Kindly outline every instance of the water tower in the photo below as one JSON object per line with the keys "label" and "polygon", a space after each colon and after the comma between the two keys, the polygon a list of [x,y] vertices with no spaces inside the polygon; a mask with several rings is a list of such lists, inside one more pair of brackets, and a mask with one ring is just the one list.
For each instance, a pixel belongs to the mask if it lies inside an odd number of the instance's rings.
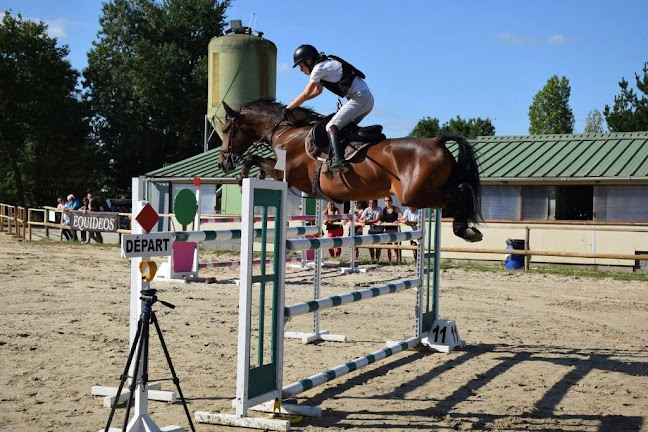
{"label": "water tower", "polygon": [[277,49],[274,43],[264,38],[262,33],[243,26],[241,20],[231,20],[229,29],[225,31],[225,35],[211,39],[208,48],[208,85],[207,112],[205,124],[205,152],[208,148],[208,141],[214,131],[221,137],[225,114],[222,104],[223,100],[231,107],[236,109],[247,102],[263,97],[276,97],[276,69]]}

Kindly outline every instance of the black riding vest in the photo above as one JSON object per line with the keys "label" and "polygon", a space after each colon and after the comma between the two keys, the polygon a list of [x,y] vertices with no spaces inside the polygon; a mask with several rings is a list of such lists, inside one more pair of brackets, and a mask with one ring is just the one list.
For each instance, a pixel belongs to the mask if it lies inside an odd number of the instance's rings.
{"label": "black riding vest", "polygon": [[328,59],[336,60],[342,64],[342,76],[340,80],[334,83],[329,81],[320,80],[321,84],[330,91],[341,97],[345,97],[347,94],[356,76],[364,80],[365,75],[359,70],[349,63],[339,57],[332,55],[323,55],[319,57],[315,64],[320,63]]}

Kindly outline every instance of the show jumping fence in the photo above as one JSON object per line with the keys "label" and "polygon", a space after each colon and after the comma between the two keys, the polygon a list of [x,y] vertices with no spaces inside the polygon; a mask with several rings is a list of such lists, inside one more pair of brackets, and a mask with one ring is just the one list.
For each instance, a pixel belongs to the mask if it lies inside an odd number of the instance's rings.
{"label": "show jumping fence", "polygon": [[[429,265],[432,254],[424,254],[424,240],[419,243],[416,278],[343,294],[285,306],[285,267],[282,262],[287,251],[318,250],[341,247],[368,245],[425,238],[425,222],[423,217],[416,230],[408,232],[319,239],[286,239],[285,196],[287,189],[285,183],[245,179],[243,185],[243,214],[250,215],[243,219],[241,250],[241,276],[239,303],[239,328],[236,407],[236,415],[196,412],[194,417],[200,422],[261,428],[272,430],[290,430],[290,421],[247,417],[248,409],[274,410],[270,405],[279,404],[282,410],[302,415],[322,415],[319,408],[300,405],[280,404],[283,400],[409,348],[419,345],[446,352],[458,346],[463,346],[454,322],[438,319],[438,281],[439,255],[434,253],[434,273]],[[400,342],[390,344],[386,347],[283,387],[284,324],[293,317],[401,291],[412,288],[417,289],[414,319],[414,335]],[[251,256],[256,237],[252,215],[257,207],[261,207],[266,215],[270,207],[276,214],[272,247],[273,260],[268,271],[262,266],[259,273],[253,275]],[[252,297],[260,299],[255,334],[258,343],[256,365],[251,367]],[[431,296],[427,279],[427,300],[424,294],[424,259],[428,259],[427,276],[434,276],[434,292]],[[271,321],[270,334],[265,334],[266,314]],[[435,234],[439,234],[440,220],[437,216],[435,224]],[[258,295],[253,296],[253,286],[258,286]],[[261,260],[265,260],[266,249],[262,249]],[[266,289],[271,296],[266,306]],[[431,309],[430,296],[435,301]],[[268,243],[261,237],[261,245]],[[264,230],[268,221],[262,221]],[[434,246],[440,246],[438,237]]]}

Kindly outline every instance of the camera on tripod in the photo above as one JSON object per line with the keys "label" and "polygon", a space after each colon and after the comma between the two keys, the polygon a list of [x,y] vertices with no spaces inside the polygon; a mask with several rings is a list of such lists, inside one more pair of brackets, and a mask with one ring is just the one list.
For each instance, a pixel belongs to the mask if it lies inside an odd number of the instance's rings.
{"label": "camera on tripod", "polygon": [[[174,305],[165,301],[158,299],[156,289],[149,288],[140,290],[140,299],[145,303],[138,321],[137,331],[132,342],[125,368],[120,378],[120,382],[117,392],[104,432],[109,432],[112,421],[123,389],[129,377],[133,378],[128,388],[130,396],[136,394],[135,388],[139,385],[146,389],[148,383],[148,363],[150,324],[154,326],[163,350],[174,383],[179,395],[192,432],[195,432],[185,399],[180,386],[180,381],[173,366],[167,346],[152,306],[158,301],[165,306],[174,309]],[[122,432],[126,432],[133,398],[129,397],[127,401],[126,410],[122,428]],[[136,376],[130,377],[129,372],[134,361],[133,369]]]}
{"label": "camera on tripod", "polygon": [[175,305],[159,299],[156,294],[157,294],[157,289],[145,289],[140,291],[140,299],[144,302],[146,306],[150,308],[153,304],[159,301],[161,304],[171,309],[175,309]]}
{"label": "camera on tripod", "polygon": [[159,300],[158,299],[156,295],[158,290],[154,289],[144,289],[140,291],[140,298],[142,301],[154,303]]}

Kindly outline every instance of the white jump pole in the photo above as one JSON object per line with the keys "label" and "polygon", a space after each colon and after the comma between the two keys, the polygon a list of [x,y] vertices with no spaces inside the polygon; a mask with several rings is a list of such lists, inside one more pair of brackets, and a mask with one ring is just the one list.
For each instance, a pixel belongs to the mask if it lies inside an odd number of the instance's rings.
{"label": "white jump pole", "polygon": [[[134,415],[123,432],[183,432],[184,428],[180,426],[168,426],[161,428],[157,426],[148,413],[149,385],[142,385],[144,379],[141,362],[137,372],[135,368],[135,362],[132,362],[128,373],[131,378],[136,380],[134,399]],[[129,346],[132,346],[137,332],[138,324],[144,305],[140,298],[142,289],[150,289],[150,283],[145,281],[142,277],[139,267],[141,261],[151,259],[147,257],[131,258],[131,283],[129,329]],[[142,234],[145,232],[135,219],[146,204],[145,197],[145,184],[144,177],[132,178],[132,209],[131,234]],[[122,428],[114,428],[110,427],[109,432],[122,432]],[[126,399],[130,396],[126,391]]]}

